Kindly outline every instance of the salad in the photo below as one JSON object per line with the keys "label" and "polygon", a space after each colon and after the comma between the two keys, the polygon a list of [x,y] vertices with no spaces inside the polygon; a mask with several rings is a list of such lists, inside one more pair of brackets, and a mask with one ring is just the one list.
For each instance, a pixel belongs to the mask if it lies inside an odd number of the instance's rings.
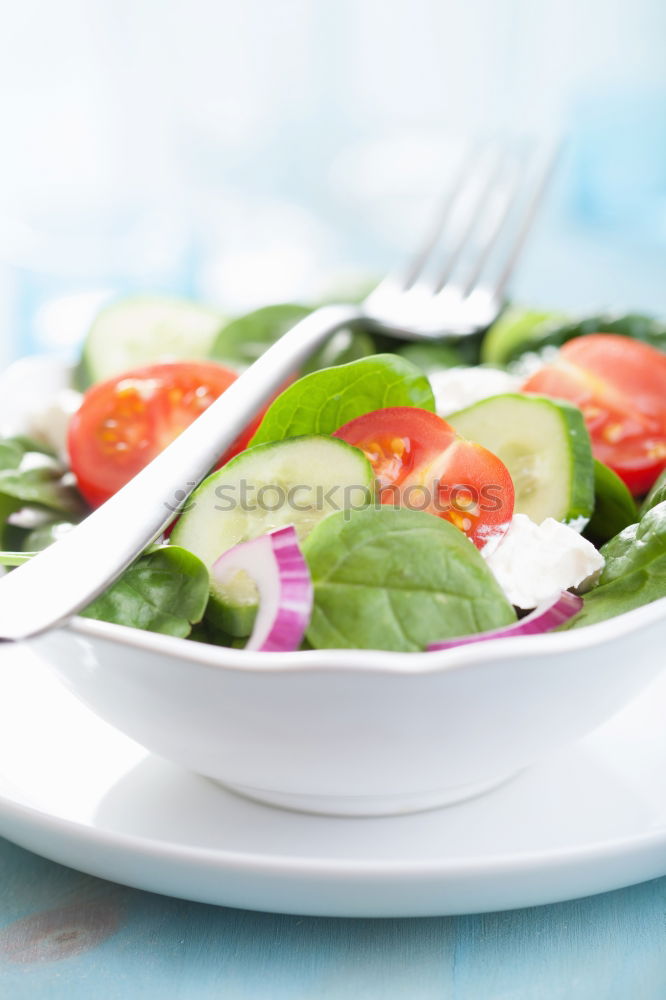
{"label": "salad", "polygon": [[[190,482],[164,502],[174,516],[170,528],[82,615],[208,643],[264,651],[337,647],[423,652],[493,638],[584,627],[666,596],[666,326],[642,315],[571,317],[511,307],[483,337],[431,344],[385,342],[360,328],[336,334],[258,415],[190,496]],[[310,310],[284,303],[230,321],[195,303],[142,298],[117,302],[101,311],[86,339],[71,387],[31,416],[29,434],[0,439],[0,564],[10,569],[33,557],[121,488],[219,396],[266,347]]]}

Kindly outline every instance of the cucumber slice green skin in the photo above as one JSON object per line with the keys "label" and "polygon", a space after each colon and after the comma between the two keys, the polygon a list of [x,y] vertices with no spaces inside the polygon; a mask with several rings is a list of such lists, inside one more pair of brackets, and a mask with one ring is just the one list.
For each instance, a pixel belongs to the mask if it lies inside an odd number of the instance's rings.
{"label": "cucumber slice green skin", "polygon": [[595,504],[593,515],[584,532],[585,537],[598,546],[608,541],[628,526],[637,522],[639,518],[636,503],[624,482],[609,467],[595,459],[594,466]]}
{"label": "cucumber slice green skin", "polygon": [[258,609],[255,595],[253,603],[249,604],[240,604],[227,594],[216,591],[212,591],[216,595],[209,600],[205,616],[206,622],[215,629],[220,631],[232,638],[245,638],[251,635],[254,626]]}
{"label": "cucumber slice green skin", "polygon": [[213,342],[226,321],[215,310],[184,300],[145,296],[123,299],[108,306],[99,313],[89,332],[84,345],[81,361],[76,372],[77,388],[83,389],[134,368],[165,361],[202,360],[207,359]]}
{"label": "cucumber slice green skin", "polygon": [[[183,546],[198,556],[209,569],[222,553],[238,543],[292,523],[301,539],[305,538],[318,522],[334,511],[371,502],[374,495],[374,474],[369,462],[361,451],[335,438],[313,435],[259,445],[244,451],[206,479],[191,496],[188,510],[182,514],[171,535],[172,544]],[[239,576],[239,580],[221,590],[213,580],[206,618],[216,627],[234,636],[249,635],[256,610],[256,600],[248,578]]]}
{"label": "cucumber slice green skin", "polygon": [[481,444],[499,457],[507,467],[513,479],[516,492],[515,512],[525,514],[538,524],[548,516],[580,528],[590,517],[594,508],[594,464],[589,435],[581,412],[577,407],[545,397],[514,394],[504,394],[489,398],[447,417],[447,421],[464,437]]}

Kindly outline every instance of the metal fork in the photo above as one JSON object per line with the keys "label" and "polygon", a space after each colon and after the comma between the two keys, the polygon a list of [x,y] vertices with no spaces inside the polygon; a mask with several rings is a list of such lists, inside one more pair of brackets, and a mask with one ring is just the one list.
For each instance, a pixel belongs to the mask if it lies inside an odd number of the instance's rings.
{"label": "metal fork", "polygon": [[257,411],[331,334],[352,324],[364,323],[391,336],[416,340],[465,337],[487,328],[499,313],[506,284],[535,215],[553,163],[551,149],[521,157],[500,147],[486,149],[465,160],[424,244],[403,270],[389,276],[359,305],[328,305],[315,311],[282,336],[186,430],[126,486],[59,541],[0,580],[0,641],[25,639],[66,621],[102,593],[163,530],[173,517],[173,498],[183,503]]}

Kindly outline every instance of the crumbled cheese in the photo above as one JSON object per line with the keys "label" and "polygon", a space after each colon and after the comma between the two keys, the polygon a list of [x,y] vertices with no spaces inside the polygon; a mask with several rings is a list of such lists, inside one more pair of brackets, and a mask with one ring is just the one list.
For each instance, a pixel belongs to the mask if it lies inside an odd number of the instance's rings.
{"label": "crumbled cheese", "polygon": [[487,563],[511,603],[520,609],[531,609],[560,592],[573,587],[584,590],[595,582],[604,566],[604,558],[594,546],[571,527],[548,517],[539,526],[523,514],[515,514],[508,531],[499,544],[487,556]]}
{"label": "crumbled cheese", "polygon": [[38,439],[44,441],[53,448],[61,459],[67,460],[67,433],[71,418],[81,405],[82,394],[72,389],[68,388],[59,391],[43,409],[34,411],[30,417],[28,433]]}
{"label": "crumbled cheese", "polygon": [[484,366],[470,367],[459,366],[430,373],[429,378],[435,398],[437,413],[443,417],[489,397],[496,395],[518,391],[521,384],[521,378],[504,371]]}

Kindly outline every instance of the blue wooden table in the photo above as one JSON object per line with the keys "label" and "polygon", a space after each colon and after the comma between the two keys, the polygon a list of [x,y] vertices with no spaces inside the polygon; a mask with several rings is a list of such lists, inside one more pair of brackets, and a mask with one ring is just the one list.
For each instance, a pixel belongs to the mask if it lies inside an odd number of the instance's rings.
{"label": "blue wooden table", "polygon": [[154,1000],[442,1000],[663,1000],[666,996],[666,878],[579,901],[490,915],[402,920],[351,920],[302,918],[228,909],[180,901],[122,887],[69,870],[1,840],[0,845],[0,995],[3,1000]]}

